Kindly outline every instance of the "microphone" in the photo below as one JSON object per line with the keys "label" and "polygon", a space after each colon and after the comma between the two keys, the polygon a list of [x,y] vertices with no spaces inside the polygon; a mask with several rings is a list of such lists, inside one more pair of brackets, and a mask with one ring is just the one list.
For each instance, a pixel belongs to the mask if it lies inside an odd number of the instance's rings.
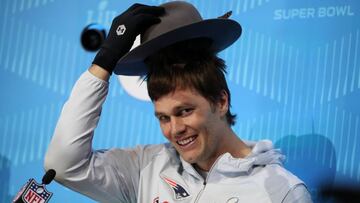
{"label": "microphone", "polygon": [[45,187],[45,185],[47,185],[54,179],[56,175],[56,171],[53,169],[49,169],[45,174],[42,179],[42,184],[37,183],[34,178],[30,178],[27,182],[20,190],[15,197],[12,202],[15,203],[47,203],[50,199],[51,198],[53,193],[49,192]]}
{"label": "microphone", "polygon": [[49,169],[51,170],[48,170],[45,174],[42,179],[42,184],[48,185],[55,177],[56,173],[57,172],[53,169]]}

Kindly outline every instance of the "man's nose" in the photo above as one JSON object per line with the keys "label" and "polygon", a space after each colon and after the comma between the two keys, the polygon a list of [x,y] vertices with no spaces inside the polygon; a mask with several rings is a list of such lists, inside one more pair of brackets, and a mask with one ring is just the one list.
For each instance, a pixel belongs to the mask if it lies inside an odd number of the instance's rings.
{"label": "man's nose", "polygon": [[184,133],[186,128],[184,123],[182,119],[180,118],[174,117],[172,118],[171,119],[171,133],[173,136],[177,136],[182,134]]}

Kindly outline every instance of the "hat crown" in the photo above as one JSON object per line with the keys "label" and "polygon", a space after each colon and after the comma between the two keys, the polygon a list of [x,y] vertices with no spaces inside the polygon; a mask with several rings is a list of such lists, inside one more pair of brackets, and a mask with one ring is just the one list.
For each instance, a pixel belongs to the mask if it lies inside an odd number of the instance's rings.
{"label": "hat crown", "polygon": [[196,8],[192,4],[182,1],[174,1],[159,5],[165,8],[165,15],[160,16],[161,22],[153,25],[145,31],[143,35],[141,35],[141,44],[151,40],[163,34],[184,26],[198,22],[203,20],[200,14]]}

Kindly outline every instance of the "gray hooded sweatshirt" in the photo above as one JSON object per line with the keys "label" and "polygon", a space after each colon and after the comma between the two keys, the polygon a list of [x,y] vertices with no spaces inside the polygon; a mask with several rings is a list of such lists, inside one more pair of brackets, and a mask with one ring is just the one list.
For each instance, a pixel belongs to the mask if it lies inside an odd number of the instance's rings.
{"label": "gray hooded sweatshirt", "polygon": [[232,202],[262,203],[273,202],[277,203],[286,202],[311,202],[310,196],[303,182],[298,178],[282,167],[283,156],[279,150],[273,148],[271,141],[267,140],[256,142],[245,142],[252,150],[251,154],[244,158],[233,158],[230,153],[225,153],[216,160],[209,172],[198,171],[190,164],[184,161],[170,144],[149,145],[126,149],[92,150],[92,144],[93,134],[99,120],[102,106],[105,100],[108,90],[108,83],[95,77],[90,72],[85,72],[76,83],[68,100],[64,106],[45,158],[45,169],[55,169],[57,174],[55,179],[61,184],[100,202],[132,202],[145,203],[196,202],[213,203]]}

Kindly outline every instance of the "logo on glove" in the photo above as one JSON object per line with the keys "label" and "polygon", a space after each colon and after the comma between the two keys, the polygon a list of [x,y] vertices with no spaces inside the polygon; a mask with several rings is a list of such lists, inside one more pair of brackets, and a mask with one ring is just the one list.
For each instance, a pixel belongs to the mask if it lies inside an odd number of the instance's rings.
{"label": "logo on glove", "polygon": [[120,36],[118,35],[123,35],[125,33],[126,29],[125,25],[122,24],[121,26],[120,24],[116,30],[117,35]]}

